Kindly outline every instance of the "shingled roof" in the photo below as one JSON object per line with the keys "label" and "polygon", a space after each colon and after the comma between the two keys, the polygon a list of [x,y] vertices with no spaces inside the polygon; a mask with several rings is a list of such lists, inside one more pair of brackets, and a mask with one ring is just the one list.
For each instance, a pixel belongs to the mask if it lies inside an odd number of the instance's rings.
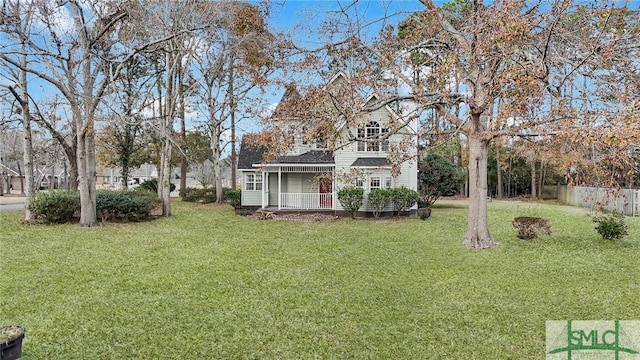
{"label": "shingled roof", "polygon": [[301,95],[296,88],[295,84],[288,84],[284,93],[281,99],[275,109],[272,116],[275,119],[286,119],[296,117],[300,111],[300,107],[302,103],[303,99]]}
{"label": "shingled roof", "polygon": [[238,158],[238,169],[251,169],[253,168],[252,164],[261,163],[263,159],[263,155],[267,150],[265,146],[260,145],[256,143],[251,138],[250,134],[246,134],[242,139],[240,150]]}
{"label": "shingled roof", "polygon": [[363,158],[357,158],[351,166],[352,167],[380,167],[389,166],[388,160],[385,158],[367,158],[361,157]]}
{"label": "shingled roof", "polygon": [[[266,146],[258,145],[251,140],[243,138],[238,159],[238,169],[253,169],[253,164],[259,164],[264,162],[264,154],[267,150]],[[320,150],[312,150],[299,155],[293,155],[281,156],[276,161],[272,161],[269,163],[288,164],[334,164],[334,157],[332,153]]]}
{"label": "shingled roof", "polygon": [[305,153],[299,155],[293,156],[283,156],[278,159],[278,163],[287,164],[334,164],[334,157],[332,153],[320,150],[312,150]]}

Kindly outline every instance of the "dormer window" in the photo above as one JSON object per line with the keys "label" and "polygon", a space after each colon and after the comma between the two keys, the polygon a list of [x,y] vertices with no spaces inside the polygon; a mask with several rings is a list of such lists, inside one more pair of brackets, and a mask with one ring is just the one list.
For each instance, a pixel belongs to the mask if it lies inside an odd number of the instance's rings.
{"label": "dormer window", "polygon": [[[387,137],[390,129],[382,127],[377,121],[372,121],[363,127],[357,129],[357,151],[389,151],[389,142]],[[380,139],[382,140],[375,140]]]}

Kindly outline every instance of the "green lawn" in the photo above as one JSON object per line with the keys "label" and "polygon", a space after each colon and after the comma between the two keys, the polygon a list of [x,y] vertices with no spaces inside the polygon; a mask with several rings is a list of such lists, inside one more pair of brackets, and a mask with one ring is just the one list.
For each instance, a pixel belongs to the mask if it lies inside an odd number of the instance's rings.
{"label": "green lawn", "polygon": [[[466,202],[439,201],[427,222],[414,218],[395,220],[340,220],[322,223],[261,221],[234,215],[231,208],[175,202],[173,218],[146,223],[110,224],[87,230],[74,225],[22,226],[20,212],[0,212],[0,324],[22,324],[28,331],[23,345],[23,359],[346,359],[539,359],[545,356],[545,320],[582,319],[640,319],[640,218],[628,218],[630,236],[616,243],[600,240],[589,217],[580,208],[497,201],[489,203],[492,234],[503,243],[500,248],[478,251],[466,250],[460,243],[466,227]],[[516,238],[511,219],[523,215],[551,218],[553,235],[527,242]]]}

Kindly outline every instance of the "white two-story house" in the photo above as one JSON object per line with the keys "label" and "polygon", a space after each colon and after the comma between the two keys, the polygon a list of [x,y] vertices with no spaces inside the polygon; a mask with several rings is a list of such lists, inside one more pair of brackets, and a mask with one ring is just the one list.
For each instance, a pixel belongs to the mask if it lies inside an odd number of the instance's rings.
{"label": "white two-story house", "polygon": [[[364,188],[365,200],[357,216],[370,216],[372,211],[367,205],[366,196],[372,189],[404,186],[417,191],[417,136],[414,124],[401,124],[399,116],[387,106],[377,105],[377,99],[374,95],[360,101],[357,121],[348,125],[341,119],[336,119],[334,130],[339,140],[328,148],[325,141],[310,141],[299,135],[307,123],[315,121],[286,110],[296,108],[297,104],[303,103],[303,98],[293,86],[289,85],[273,114],[275,124],[286,134],[290,134],[291,145],[276,156],[266,160],[265,153],[268,149],[266,145],[257,145],[252,139],[256,135],[245,135],[242,142],[238,162],[238,169],[243,182],[241,203],[243,207],[261,208],[276,211],[292,210],[296,211],[333,212],[338,215],[347,215],[337,198],[338,189],[349,187]],[[341,73],[333,77],[326,88],[348,79]],[[391,214],[393,209],[390,205],[384,213]],[[401,152],[403,157],[392,156]],[[403,151],[393,151],[399,148]]]}

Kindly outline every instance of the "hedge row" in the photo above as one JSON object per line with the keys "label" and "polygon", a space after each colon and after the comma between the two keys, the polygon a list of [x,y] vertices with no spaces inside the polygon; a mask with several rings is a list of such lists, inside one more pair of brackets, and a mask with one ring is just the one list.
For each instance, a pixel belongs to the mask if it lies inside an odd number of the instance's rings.
{"label": "hedge row", "polygon": [[[381,213],[389,204],[393,204],[394,210],[398,213],[406,211],[412,207],[419,200],[419,196],[417,192],[402,185],[401,187],[388,189],[374,189],[368,195],[367,199],[368,203],[373,209],[373,213],[375,217],[379,217]],[[343,188],[338,191],[338,199],[345,210],[350,213],[353,218],[362,205],[364,200],[364,190],[360,188]]]}
{"label": "hedge row", "polygon": [[216,192],[215,188],[187,188],[180,191],[180,196],[182,201],[189,202],[208,203],[212,203],[216,201]]}
{"label": "hedge row", "polygon": [[[148,190],[154,193],[157,193],[158,189],[157,183],[157,179],[151,179],[144,182],[139,185],[139,188],[142,189]],[[176,185],[172,183],[170,183],[170,192],[172,192],[176,189]]]}
{"label": "hedge row", "polygon": [[[208,203],[212,203],[216,201],[216,192],[215,188],[187,188],[184,190],[180,191],[180,195],[183,201],[189,202]],[[241,195],[241,190],[236,190],[225,188],[223,191],[223,200],[230,203],[234,208],[240,207]]]}
{"label": "hedge row", "polygon": [[[152,211],[162,203],[160,199],[154,192],[138,190],[97,190],[96,195],[96,214],[102,221],[113,220],[137,221],[149,219]],[[30,200],[27,206],[36,221],[47,224],[71,222],[80,213],[80,196],[78,191],[55,190],[57,191],[39,192]]]}

